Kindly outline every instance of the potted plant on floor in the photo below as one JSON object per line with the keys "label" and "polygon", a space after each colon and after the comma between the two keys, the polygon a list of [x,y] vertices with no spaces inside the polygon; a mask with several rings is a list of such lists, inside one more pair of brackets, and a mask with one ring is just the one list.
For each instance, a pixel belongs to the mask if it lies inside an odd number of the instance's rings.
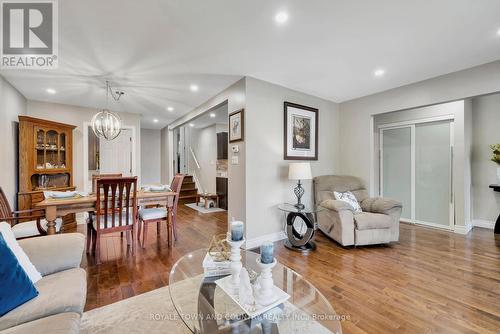
{"label": "potted plant on floor", "polygon": [[493,153],[491,160],[497,164],[497,184],[499,184],[500,186],[500,144],[493,144],[489,146],[492,149]]}

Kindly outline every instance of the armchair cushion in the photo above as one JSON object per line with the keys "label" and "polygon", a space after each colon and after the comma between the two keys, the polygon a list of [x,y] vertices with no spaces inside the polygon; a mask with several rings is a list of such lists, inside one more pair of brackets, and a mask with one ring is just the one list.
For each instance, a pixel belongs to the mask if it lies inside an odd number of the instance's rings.
{"label": "armchair cushion", "polygon": [[325,200],[319,205],[321,206],[328,209],[339,212],[347,210],[348,211],[354,212],[354,208],[348,203],[344,201],[336,200]]}
{"label": "armchair cushion", "polygon": [[355,213],[360,213],[363,211],[362,210],[356,198],[353,193],[349,191],[343,192],[336,192],[335,190],[334,194],[336,199],[347,203],[353,207]]}
{"label": "armchair cushion", "polygon": [[19,263],[16,257],[5,241],[5,240],[0,232],[0,287],[0,316],[5,314],[37,296],[38,292],[32,282]]}
{"label": "armchair cushion", "polygon": [[387,214],[391,209],[398,208],[402,208],[402,203],[393,199],[378,197],[368,198],[361,202],[361,207],[363,211],[376,213]]}
{"label": "armchair cushion", "polygon": [[[36,221],[30,221],[26,222],[18,223],[12,227],[12,230],[16,238],[16,239],[30,237],[40,235],[38,230]],[[59,232],[62,225],[62,219],[57,217],[56,221],[56,232]],[[48,222],[44,219],[41,219],[40,224],[41,222],[41,228],[47,231],[47,226]]]}
{"label": "armchair cushion", "polygon": [[78,334],[80,331],[80,315],[72,312],[68,312],[66,313],[62,313],[32,321],[12,327],[0,332],[0,334],[27,334],[40,333],[63,334]]}
{"label": "armchair cushion", "polygon": [[19,240],[19,244],[25,252],[34,265],[43,276],[71,268],[78,268],[80,265],[85,245],[85,235],[78,233],[69,233],[67,234],[62,234]]}
{"label": "armchair cushion", "polygon": [[14,309],[0,318],[0,330],[8,328],[31,321],[57,314],[67,312],[72,312],[82,314],[86,299],[86,271],[80,268],[71,269],[63,271],[44,277],[35,285],[39,292],[39,295],[33,299]]}
{"label": "armchair cushion", "polygon": [[36,266],[30,260],[29,256],[20,245],[16,239],[11,229],[10,224],[4,222],[0,222],[0,232],[5,240],[7,245],[16,257],[19,263],[32,282],[35,283],[41,279],[42,277],[41,273],[37,270]]}
{"label": "armchair cushion", "polygon": [[392,221],[390,216],[384,214],[365,212],[354,215],[354,219],[357,231],[358,230],[381,229],[387,229],[391,227]]}

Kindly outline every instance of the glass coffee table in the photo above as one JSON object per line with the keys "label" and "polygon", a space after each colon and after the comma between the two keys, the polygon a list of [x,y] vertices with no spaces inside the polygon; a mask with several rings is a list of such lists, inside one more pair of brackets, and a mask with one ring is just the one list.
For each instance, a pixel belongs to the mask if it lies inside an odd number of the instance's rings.
{"label": "glass coffee table", "polygon": [[[273,334],[306,333],[322,334],[331,333],[342,333],[340,321],[327,299],[309,282],[300,275],[289,268],[278,263],[272,270],[275,285],[291,296],[287,301],[264,313],[253,318],[249,318],[243,310],[218,286],[213,282],[225,276],[205,277],[202,265],[207,249],[202,249],[187,254],[177,261],[170,272],[169,287],[172,302],[179,316],[192,333],[202,334],[229,333]],[[241,254],[243,267],[247,269],[252,280],[258,276],[259,270],[256,263],[259,254],[253,252],[242,250]]]}

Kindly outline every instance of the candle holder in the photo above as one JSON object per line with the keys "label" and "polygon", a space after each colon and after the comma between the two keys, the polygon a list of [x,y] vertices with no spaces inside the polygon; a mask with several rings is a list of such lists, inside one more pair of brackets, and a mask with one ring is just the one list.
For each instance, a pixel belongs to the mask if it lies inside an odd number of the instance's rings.
{"label": "candle holder", "polygon": [[241,251],[240,247],[242,246],[245,241],[245,239],[238,241],[233,241],[229,236],[227,241],[231,248],[229,260],[231,261],[230,267],[231,271],[231,278],[233,290],[235,295],[239,294],[240,276],[240,272],[242,267],[241,258]]}
{"label": "candle holder", "polygon": [[274,284],[272,276],[272,268],[278,263],[275,258],[272,263],[266,264],[261,262],[260,257],[256,260],[258,266],[261,271],[259,285],[260,283],[260,288],[255,290],[255,299],[258,304],[265,306],[272,304],[276,300],[276,296],[274,292]]}

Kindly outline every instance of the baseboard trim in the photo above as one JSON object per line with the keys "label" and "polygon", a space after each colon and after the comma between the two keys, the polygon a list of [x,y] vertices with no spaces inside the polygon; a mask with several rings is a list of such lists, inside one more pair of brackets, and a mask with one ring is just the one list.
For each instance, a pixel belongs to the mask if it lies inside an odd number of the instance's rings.
{"label": "baseboard trim", "polygon": [[475,219],[477,220],[473,220],[472,223],[473,227],[479,227],[493,230],[496,222],[494,221],[485,220],[479,219]]}
{"label": "baseboard trim", "polygon": [[286,233],[283,231],[279,231],[281,232],[277,232],[270,234],[265,235],[247,240],[246,241],[243,247],[245,249],[250,249],[259,247],[260,245],[266,241],[270,241],[274,242],[285,239],[287,238]]}
{"label": "baseboard trim", "polygon": [[472,224],[468,224],[464,226],[459,225],[455,225],[454,230],[455,233],[459,234],[466,235],[472,230],[473,226]]}

